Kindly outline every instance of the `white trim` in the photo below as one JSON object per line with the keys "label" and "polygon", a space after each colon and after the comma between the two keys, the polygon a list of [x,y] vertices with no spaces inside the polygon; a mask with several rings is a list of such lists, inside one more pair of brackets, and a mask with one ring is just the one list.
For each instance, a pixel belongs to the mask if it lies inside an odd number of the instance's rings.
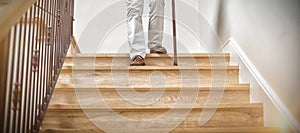
{"label": "white trim", "polygon": [[279,111],[283,116],[289,123],[294,132],[300,132],[300,126],[296,119],[295,118],[281,100],[278,96],[274,91],[274,90],[263,77],[252,63],[244,52],[240,47],[236,40],[232,37],[222,46],[222,48],[218,51],[221,52],[222,52],[225,47],[229,44],[234,50],[245,65],[251,74],[262,88],[268,97]]}
{"label": "white trim", "polygon": [[224,50],[224,48],[228,46],[228,45],[231,41],[231,38],[225,42],[217,52],[220,53]]}

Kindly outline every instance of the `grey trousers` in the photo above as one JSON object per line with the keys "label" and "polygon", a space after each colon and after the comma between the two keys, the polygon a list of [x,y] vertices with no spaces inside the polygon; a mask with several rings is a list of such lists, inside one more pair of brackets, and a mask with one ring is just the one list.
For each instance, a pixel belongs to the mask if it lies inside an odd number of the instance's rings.
{"label": "grey trousers", "polygon": [[[146,49],[144,36],[144,32],[142,22],[142,18],[144,6],[144,0],[127,0],[126,4],[127,6],[127,13],[128,35],[128,40],[130,51],[130,57],[131,59],[138,55],[142,56],[144,59],[146,54]],[[163,0],[149,0],[149,4],[150,10],[149,17],[148,38],[148,49],[152,48],[156,46],[162,46],[163,33],[164,27],[164,13],[165,1]]]}

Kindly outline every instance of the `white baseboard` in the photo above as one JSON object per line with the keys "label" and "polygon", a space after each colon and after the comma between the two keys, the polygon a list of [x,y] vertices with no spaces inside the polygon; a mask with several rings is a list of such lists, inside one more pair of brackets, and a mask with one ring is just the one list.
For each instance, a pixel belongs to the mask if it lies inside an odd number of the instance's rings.
{"label": "white baseboard", "polygon": [[269,84],[263,77],[256,68],[253,64],[249,59],[245,53],[240,47],[238,43],[235,39],[231,37],[219,51],[219,52],[223,52],[223,49],[230,46],[234,51],[231,51],[235,53],[236,53],[238,57],[242,62],[239,63],[244,63],[241,65],[245,66],[250,73],[251,75],[256,81],[262,89],[267,96],[268,98],[277,109],[283,117],[287,121],[290,126],[294,131],[295,132],[300,132],[300,126],[296,119],[295,118],[288,109],[275,92],[274,90]]}

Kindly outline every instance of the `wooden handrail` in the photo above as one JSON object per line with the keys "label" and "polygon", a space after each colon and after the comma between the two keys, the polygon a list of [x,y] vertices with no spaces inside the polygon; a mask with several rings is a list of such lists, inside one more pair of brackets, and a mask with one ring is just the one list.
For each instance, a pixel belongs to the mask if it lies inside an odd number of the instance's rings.
{"label": "wooden handrail", "polygon": [[13,25],[18,22],[21,17],[32,5],[36,0],[15,0],[10,3],[6,5],[1,7],[2,8],[3,8],[0,12],[0,30],[1,28],[0,36],[0,40],[2,40],[7,34]]}
{"label": "wooden handrail", "polygon": [[8,46],[9,40],[8,42],[9,37],[7,37],[2,40],[2,42],[0,39],[0,46],[2,50],[0,53],[0,60],[2,64],[0,66],[0,71],[1,71],[0,76],[0,126],[0,132],[3,131],[4,127],[1,125],[4,125],[4,120],[5,116],[4,113],[5,103],[2,101],[5,101],[5,95],[7,91],[6,92],[5,86],[6,88],[7,78],[7,71],[2,72],[1,70],[8,70],[8,65],[4,65],[4,64],[8,64],[8,59],[9,61],[8,55],[7,57],[9,50],[9,44]]}
{"label": "wooden handrail", "polygon": [[74,49],[75,53],[81,53],[80,49],[76,40],[74,36],[73,36],[71,41],[71,45]]}
{"label": "wooden handrail", "polygon": [[12,2],[12,0],[0,0],[0,6],[3,5],[4,5],[8,4]]}

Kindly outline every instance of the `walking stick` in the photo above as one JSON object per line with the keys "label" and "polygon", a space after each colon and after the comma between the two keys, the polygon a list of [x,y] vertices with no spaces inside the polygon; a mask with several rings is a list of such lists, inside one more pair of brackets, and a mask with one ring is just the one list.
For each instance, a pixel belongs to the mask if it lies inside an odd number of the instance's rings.
{"label": "walking stick", "polygon": [[175,0],[172,0],[172,17],[173,31],[173,40],[174,54],[174,64],[172,65],[176,66],[178,65],[177,60],[177,45],[176,30],[176,21],[175,6]]}

